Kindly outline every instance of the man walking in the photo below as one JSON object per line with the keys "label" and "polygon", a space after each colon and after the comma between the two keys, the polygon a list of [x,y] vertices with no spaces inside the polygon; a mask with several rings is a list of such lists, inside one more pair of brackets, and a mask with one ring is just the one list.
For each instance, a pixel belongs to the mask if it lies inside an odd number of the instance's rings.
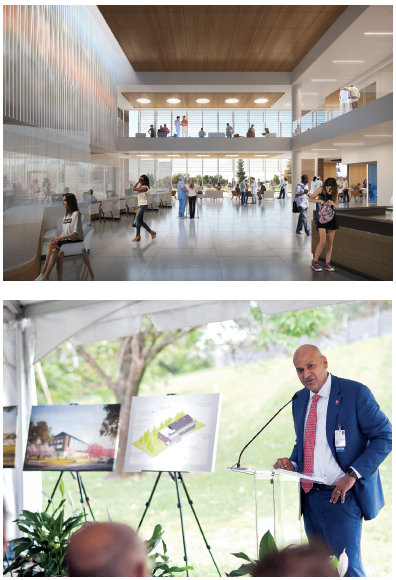
{"label": "man walking", "polygon": [[255,182],[255,178],[252,178],[250,186],[251,190],[252,198],[252,204],[256,204],[257,194],[257,183]]}
{"label": "man walking", "polygon": [[308,175],[302,175],[301,181],[297,186],[295,192],[295,198],[298,210],[300,215],[299,216],[297,225],[296,234],[303,234],[302,230],[303,226],[308,237],[311,235],[311,231],[308,225],[306,215],[309,204],[308,199],[308,190],[307,186],[308,182]]}
{"label": "man walking", "polygon": [[183,219],[184,218],[185,218],[184,214],[186,206],[187,196],[187,190],[184,177],[181,177],[178,186],[178,192],[179,208],[179,212],[178,217]]}
{"label": "man walking", "polygon": [[331,553],[338,558],[345,548],[349,560],[346,576],[350,577],[365,576],[362,562],[361,549],[362,520],[373,520],[384,505],[384,498],[378,467],[392,450],[392,427],[387,417],[381,410],[369,388],[361,383],[337,377],[328,372],[328,361],[315,345],[303,345],[295,352],[293,360],[299,380],[304,386],[292,404],[292,411],[297,441],[290,458],[279,458],[274,465],[274,469],[286,469],[319,478],[326,477],[326,484],[316,483],[306,480],[301,483],[301,508],[306,533],[311,543],[318,539],[325,542]]}
{"label": "man walking", "polygon": [[180,137],[180,128],[181,124],[180,120],[180,116],[177,116],[177,117],[174,123],[177,135],[177,137]]}
{"label": "man walking", "polygon": [[232,126],[229,125],[229,123],[227,123],[226,128],[226,136],[227,138],[231,138],[233,134],[234,131]]}
{"label": "man walking", "polygon": [[[241,179],[239,186],[240,187],[241,197],[241,204],[244,205],[245,203],[245,183],[244,179]],[[247,197],[246,199],[246,205],[247,203]]]}
{"label": "man walking", "polygon": [[280,184],[280,193],[278,199],[284,199],[285,197],[285,185],[283,179],[282,182]]}
{"label": "man walking", "polygon": [[349,202],[350,200],[349,196],[348,183],[347,179],[344,176],[342,184],[344,196],[346,201]]}

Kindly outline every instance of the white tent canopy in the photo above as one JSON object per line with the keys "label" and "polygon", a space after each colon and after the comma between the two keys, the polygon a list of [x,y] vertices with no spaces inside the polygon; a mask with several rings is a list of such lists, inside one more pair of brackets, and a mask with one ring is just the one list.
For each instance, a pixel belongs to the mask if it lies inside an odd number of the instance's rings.
{"label": "white tent canopy", "polygon": [[[67,340],[80,344],[126,336],[137,332],[145,316],[149,316],[158,331],[199,326],[204,324],[242,318],[248,315],[251,302],[247,300],[140,300],[122,301],[96,300],[14,301],[3,302],[4,369],[3,394],[3,406],[18,405],[16,469],[3,470],[5,495],[11,515],[15,517],[22,509],[41,510],[41,473],[23,472],[23,466],[31,408],[37,401],[33,364],[41,359]],[[273,301],[262,300],[257,302],[264,314],[275,313],[317,307],[342,302],[337,300]],[[15,537],[18,532],[15,528],[10,533]]]}
{"label": "white tent canopy", "polygon": [[[34,362],[38,361],[64,342],[70,339],[75,345],[127,336],[138,331],[145,316],[149,316],[156,329],[160,331],[197,326],[209,323],[246,317],[250,308],[250,300],[193,300],[181,301],[144,300],[134,301],[14,301],[13,306],[16,313],[25,318],[31,319],[36,344]],[[311,300],[301,301],[267,301],[259,300],[258,304],[264,314],[312,308],[343,301],[315,301]]]}

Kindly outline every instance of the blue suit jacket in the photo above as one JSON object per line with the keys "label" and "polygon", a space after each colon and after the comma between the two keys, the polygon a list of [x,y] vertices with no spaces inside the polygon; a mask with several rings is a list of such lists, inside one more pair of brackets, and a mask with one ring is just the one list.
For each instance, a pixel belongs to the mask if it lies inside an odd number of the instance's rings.
{"label": "blue suit jacket", "polygon": [[[356,481],[353,487],[357,501],[365,520],[374,519],[384,504],[384,497],[378,467],[392,450],[392,427],[389,420],[381,410],[369,388],[362,384],[354,381],[343,379],[332,375],[326,422],[326,432],[327,440],[335,460],[345,473],[349,467],[354,467],[362,477]],[[296,444],[290,457],[297,465],[297,471],[301,473],[303,469],[304,427],[306,411],[309,400],[310,389],[304,388],[297,392],[298,398],[292,402],[292,409],[296,438]],[[335,452],[335,432],[339,424],[345,432],[346,443],[345,452]]]}

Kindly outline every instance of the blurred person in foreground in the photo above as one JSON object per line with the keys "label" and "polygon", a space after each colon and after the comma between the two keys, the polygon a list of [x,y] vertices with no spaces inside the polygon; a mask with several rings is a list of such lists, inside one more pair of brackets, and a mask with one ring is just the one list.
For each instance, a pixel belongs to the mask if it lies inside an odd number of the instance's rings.
{"label": "blurred person in foreground", "polygon": [[326,546],[318,541],[313,544],[287,548],[279,552],[274,550],[267,553],[262,560],[260,560],[253,570],[252,577],[259,577],[338,577],[338,574],[331,563],[330,558],[331,554]]}
{"label": "blurred person in foreground", "polygon": [[305,529],[309,542],[318,539],[326,543],[331,553],[339,558],[345,548],[349,561],[346,576],[366,576],[363,567],[361,552],[362,520],[373,520],[385,504],[382,486],[378,467],[392,450],[392,427],[387,417],[381,410],[369,388],[358,382],[337,377],[328,372],[328,361],[315,345],[302,345],[295,352],[293,361],[298,377],[304,388],[297,393],[298,397],[292,402],[292,411],[296,436],[296,442],[290,458],[278,458],[273,468],[295,471],[311,477],[325,479],[326,483],[318,483],[307,480],[301,482],[301,512],[303,516]]}
{"label": "blurred person in foreground", "polygon": [[136,532],[130,526],[121,523],[107,522],[93,522],[88,525],[84,525],[71,536],[66,555],[67,568],[69,577],[148,577],[146,548]]}

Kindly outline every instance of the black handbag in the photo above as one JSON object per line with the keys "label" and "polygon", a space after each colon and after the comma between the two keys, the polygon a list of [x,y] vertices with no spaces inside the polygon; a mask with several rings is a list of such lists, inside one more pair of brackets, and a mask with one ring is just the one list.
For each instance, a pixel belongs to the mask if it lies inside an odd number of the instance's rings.
{"label": "black handbag", "polygon": [[132,227],[136,227],[136,218],[137,214],[135,211],[133,220],[132,225]]}
{"label": "black handbag", "polygon": [[295,199],[293,202],[292,208],[292,212],[295,213],[299,213],[298,207]]}

